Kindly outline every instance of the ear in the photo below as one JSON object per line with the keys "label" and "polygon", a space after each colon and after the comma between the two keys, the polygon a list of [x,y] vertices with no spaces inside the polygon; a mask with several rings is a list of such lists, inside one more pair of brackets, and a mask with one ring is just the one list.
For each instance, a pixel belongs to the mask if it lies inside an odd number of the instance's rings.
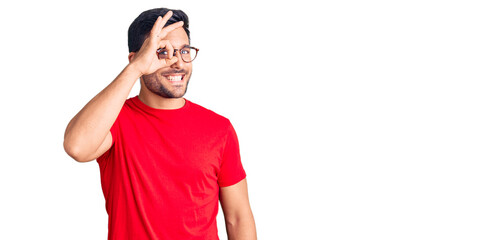
{"label": "ear", "polygon": [[129,63],[132,63],[130,62],[134,59],[135,53],[136,52],[130,52],[128,56]]}

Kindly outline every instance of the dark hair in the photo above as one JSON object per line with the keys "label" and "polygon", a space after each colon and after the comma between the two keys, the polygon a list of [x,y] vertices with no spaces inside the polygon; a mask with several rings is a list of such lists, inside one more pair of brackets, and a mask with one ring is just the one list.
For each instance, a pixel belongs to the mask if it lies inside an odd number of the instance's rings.
{"label": "dark hair", "polygon": [[187,15],[181,10],[173,10],[165,8],[155,8],[142,12],[131,24],[128,30],[128,44],[129,52],[135,52],[139,51],[149,33],[158,17],[159,16],[163,17],[168,11],[172,11],[173,13],[172,17],[168,21],[165,26],[175,23],[179,21],[183,21],[184,23],[183,27],[190,41],[189,20]]}

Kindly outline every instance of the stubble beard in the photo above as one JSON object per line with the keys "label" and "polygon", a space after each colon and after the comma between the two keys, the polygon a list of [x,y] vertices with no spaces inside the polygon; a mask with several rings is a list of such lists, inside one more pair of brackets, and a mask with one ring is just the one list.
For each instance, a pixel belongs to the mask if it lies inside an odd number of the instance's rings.
{"label": "stubble beard", "polygon": [[187,83],[181,86],[176,86],[174,90],[169,90],[166,86],[162,84],[160,79],[158,79],[163,77],[161,76],[156,75],[156,73],[152,73],[154,74],[145,75],[142,77],[146,88],[152,92],[153,93],[161,97],[166,98],[180,98],[184,96],[187,90],[191,75],[186,73],[185,75],[186,81],[185,79],[183,80]]}

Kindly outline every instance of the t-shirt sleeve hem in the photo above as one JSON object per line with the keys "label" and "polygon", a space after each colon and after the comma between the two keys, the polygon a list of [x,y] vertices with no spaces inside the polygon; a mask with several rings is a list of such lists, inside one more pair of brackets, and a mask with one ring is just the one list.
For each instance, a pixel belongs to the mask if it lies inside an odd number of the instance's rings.
{"label": "t-shirt sleeve hem", "polygon": [[241,176],[233,180],[225,182],[219,184],[219,187],[226,187],[234,185],[238,183],[244,179],[245,179],[247,175],[245,174],[247,173],[243,173]]}

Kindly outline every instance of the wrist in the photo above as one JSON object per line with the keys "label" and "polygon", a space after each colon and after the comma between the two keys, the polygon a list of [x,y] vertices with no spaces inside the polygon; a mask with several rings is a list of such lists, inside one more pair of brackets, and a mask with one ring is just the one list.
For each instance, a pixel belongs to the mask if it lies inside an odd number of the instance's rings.
{"label": "wrist", "polygon": [[144,75],[143,74],[139,69],[133,61],[132,63],[130,63],[125,67],[124,71],[131,75],[135,77],[135,79],[137,79]]}

